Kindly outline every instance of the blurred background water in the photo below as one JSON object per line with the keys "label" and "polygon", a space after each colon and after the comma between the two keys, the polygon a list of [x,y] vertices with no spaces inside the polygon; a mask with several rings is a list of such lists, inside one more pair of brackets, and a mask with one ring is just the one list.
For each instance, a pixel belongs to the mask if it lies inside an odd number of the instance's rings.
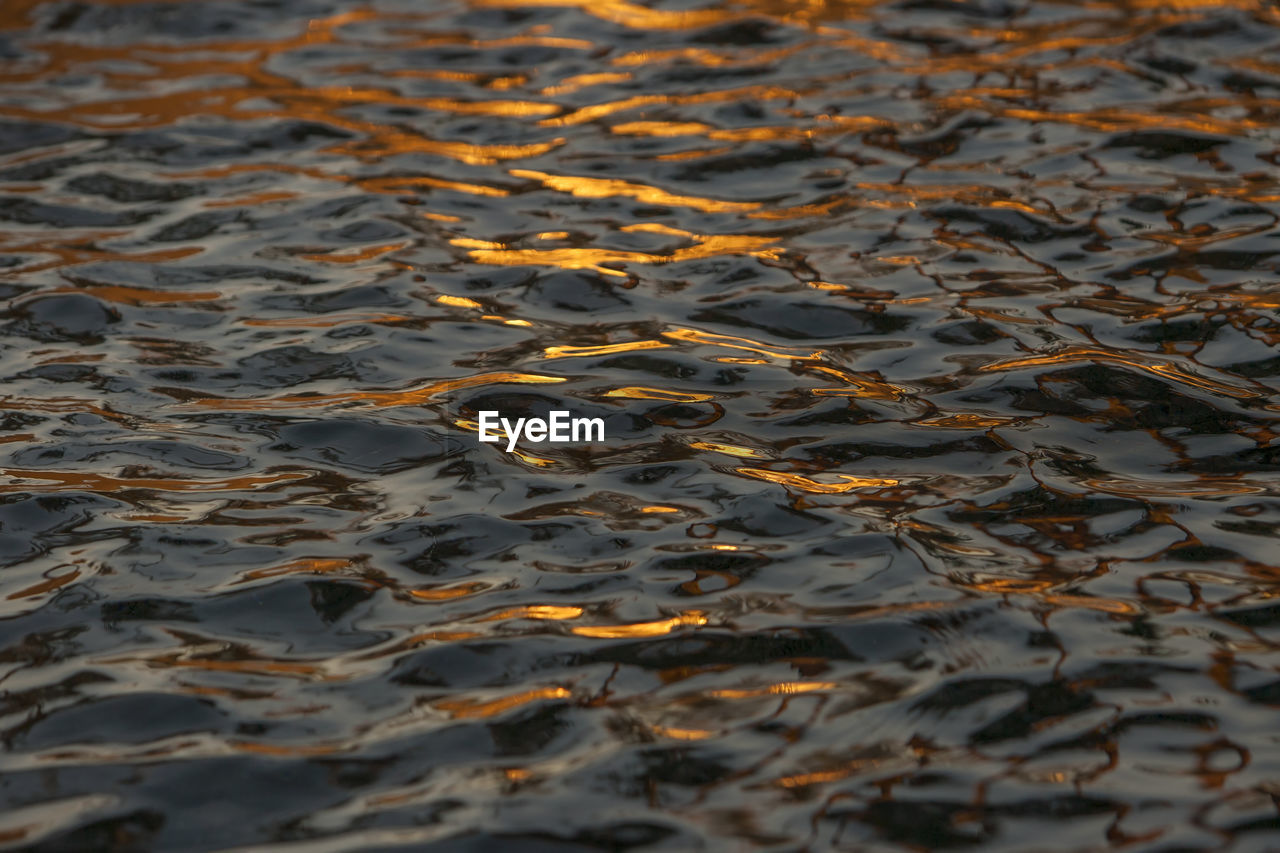
{"label": "blurred background water", "polygon": [[[369,850],[1280,849],[1280,619],[1277,262],[1280,257],[1280,10],[1261,0],[712,0],[370,0],[0,0],[0,790],[0,847],[31,850]],[[606,420],[606,442],[502,449],[476,441],[475,414],[544,415],[555,408]]]}

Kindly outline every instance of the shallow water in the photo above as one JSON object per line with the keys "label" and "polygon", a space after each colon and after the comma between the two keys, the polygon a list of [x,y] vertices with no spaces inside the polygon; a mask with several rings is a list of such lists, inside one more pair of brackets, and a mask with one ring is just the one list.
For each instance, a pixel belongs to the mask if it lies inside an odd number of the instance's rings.
{"label": "shallow water", "polygon": [[[625,0],[71,2],[7,0],[0,7],[0,646],[0,847],[36,850],[220,850],[275,842],[295,851],[1104,849],[1259,850],[1280,848],[1279,398],[1280,10],[1264,2],[844,0],[631,3]],[[557,409],[605,419],[606,441],[503,449],[476,441],[477,412],[540,416]]]}

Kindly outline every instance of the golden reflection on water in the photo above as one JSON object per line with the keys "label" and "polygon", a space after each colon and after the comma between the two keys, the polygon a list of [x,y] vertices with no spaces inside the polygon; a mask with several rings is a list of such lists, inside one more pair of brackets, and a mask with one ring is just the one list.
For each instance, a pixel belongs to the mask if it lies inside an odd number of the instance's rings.
{"label": "golden reflection on water", "polygon": [[491,717],[532,702],[541,700],[567,698],[572,695],[571,691],[563,687],[549,687],[530,690],[514,695],[487,701],[480,701],[469,699],[447,700],[436,703],[436,708],[455,718]]}
{"label": "golden reflection on water", "polygon": [[616,398],[657,400],[688,403],[708,401],[714,399],[714,395],[702,393],[695,393],[640,386],[627,386],[609,390],[604,396]]}
{"label": "golden reflection on water", "polygon": [[697,610],[690,610],[670,618],[652,621],[608,626],[575,626],[570,629],[573,633],[581,636],[597,638],[608,638],[653,637],[665,635],[684,627],[706,625],[708,620],[704,612]]}
{"label": "golden reflection on water", "polygon": [[746,476],[781,484],[798,490],[815,494],[837,494],[851,492],[856,489],[872,487],[886,487],[899,485],[900,480],[888,478],[869,478],[843,474],[836,475],[839,481],[835,483],[823,483],[799,474],[750,468],[738,468],[736,472]]}
{"label": "golden reflection on water", "polygon": [[323,395],[293,395],[260,399],[226,398],[197,398],[186,402],[184,406],[229,411],[255,411],[267,409],[283,409],[327,407],[336,404],[357,404],[378,407],[420,405],[439,395],[458,390],[494,384],[555,384],[567,381],[562,377],[547,376],[536,374],[497,372],[437,381],[417,388],[396,392],[348,392]]}
{"label": "golden reflection on water", "polygon": [[85,491],[101,493],[111,493],[128,489],[139,489],[164,492],[173,491],[178,492],[233,491],[264,488],[303,479],[307,476],[300,472],[282,472],[274,475],[244,476],[231,478],[191,479],[143,477],[133,478],[117,477],[93,473],[42,469],[25,470],[9,468],[2,471],[8,482],[0,486],[0,492],[16,493],[70,491]]}
{"label": "golden reflection on water", "polygon": [[580,197],[593,198],[627,197],[654,204],[670,206],[687,207],[706,212],[743,212],[757,209],[760,205],[754,202],[738,203],[671,194],[659,188],[616,180],[574,176],[551,175],[546,173],[522,169],[509,170],[513,176],[539,181],[548,188]]}

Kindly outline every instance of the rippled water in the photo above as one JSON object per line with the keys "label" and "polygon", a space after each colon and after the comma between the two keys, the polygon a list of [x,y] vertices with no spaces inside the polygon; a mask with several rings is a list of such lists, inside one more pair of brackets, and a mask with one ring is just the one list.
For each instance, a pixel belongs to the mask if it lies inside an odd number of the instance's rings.
{"label": "rippled water", "polygon": [[[40,850],[217,850],[277,842],[290,850],[543,850],[1280,849],[1280,559],[1280,353],[1280,12],[1272,2],[1179,0],[806,0],[470,0],[3,1],[0,15],[0,712],[0,846]],[[476,441],[478,411],[527,416],[560,409],[606,421],[605,442],[501,448]]]}

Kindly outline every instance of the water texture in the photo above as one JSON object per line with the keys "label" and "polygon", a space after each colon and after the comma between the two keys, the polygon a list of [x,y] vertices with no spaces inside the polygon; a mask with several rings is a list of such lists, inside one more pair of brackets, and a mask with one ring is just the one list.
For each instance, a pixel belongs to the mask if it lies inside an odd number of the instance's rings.
{"label": "water texture", "polygon": [[[353,850],[1280,850],[1280,352],[1280,7],[1260,0],[792,0],[371,0],[2,0],[0,11],[0,848],[38,851]],[[502,448],[477,442],[479,411],[526,417],[561,409],[606,421],[605,442]]]}

